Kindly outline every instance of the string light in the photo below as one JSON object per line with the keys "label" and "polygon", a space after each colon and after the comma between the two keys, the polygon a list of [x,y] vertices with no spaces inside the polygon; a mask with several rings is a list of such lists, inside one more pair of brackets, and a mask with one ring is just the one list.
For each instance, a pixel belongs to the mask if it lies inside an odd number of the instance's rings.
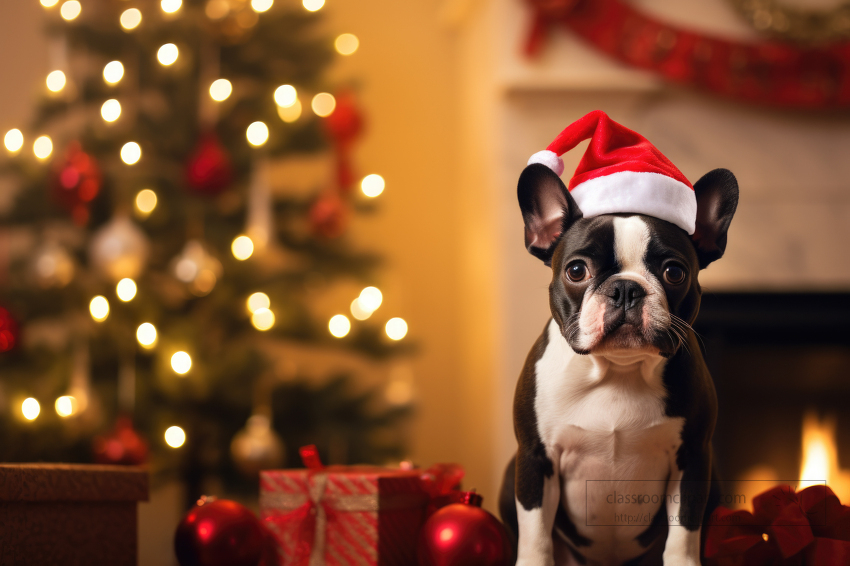
{"label": "string light", "polygon": [[368,311],[362,308],[359,298],[355,298],[352,302],[350,306],[350,310],[353,317],[358,320],[362,321],[368,319],[371,315],[373,311]]}
{"label": "string light", "polygon": [[63,19],[67,21],[71,21],[75,19],[80,15],[81,11],[81,5],[79,1],[75,0],[70,0],[63,3],[60,9],[60,14]]}
{"label": "string light", "polygon": [[295,104],[297,100],[297,90],[291,85],[280,85],[274,92],[274,100],[279,107],[289,107]]}
{"label": "string light", "polygon": [[341,338],[346,336],[350,332],[351,324],[348,318],[345,315],[339,314],[332,317],[329,322],[328,327],[330,332],[334,337]]}
{"label": "string light", "polygon": [[10,129],[5,135],[4,140],[4,144],[7,150],[13,153],[19,151],[22,147],[24,143],[24,138],[22,132],[18,129]]}
{"label": "string light", "polygon": [[25,418],[30,421],[35,420],[39,416],[40,412],[40,406],[37,400],[31,397],[24,400],[21,407],[22,413]]}
{"label": "string light", "polygon": [[256,121],[249,125],[246,131],[246,136],[249,143],[256,147],[262,146],[268,140],[269,132],[267,125],[261,121]]}
{"label": "string light", "polygon": [[253,325],[257,330],[266,331],[272,328],[275,322],[275,317],[272,311],[267,308],[259,308],[253,312],[251,319]]}
{"label": "string light", "polygon": [[130,278],[124,278],[119,281],[116,286],[116,293],[120,300],[125,302],[129,302],[136,296],[137,288],[135,281]]}
{"label": "string light", "polygon": [[170,66],[178,59],[179,53],[178,47],[172,43],[167,43],[160,47],[157,52],[157,60],[164,66]]}
{"label": "string light", "polygon": [[105,297],[100,295],[94,297],[90,302],[89,308],[91,316],[95,321],[100,322],[104,321],[108,317],[110,308],[108,301]]}
{"label": "string light", "polygon": [[143,189],[137,193],[135,200],[135,207],[137,211],[141,216],[146,217],[155,209],[158,200],[155,192],[150,189]]}
{"label": "string light", "polygon": [[270,306],[270,298],[264,293],[260,292],[252,293],[247,300],[247,307],[249,312],[253,314],[255,312],[260,309],[268,309]]}
{"label": "string light", "polygon": [[335,47],[338,53],[347,56],[356,52],[359,46],[359,39],[354,35],[349,33],[345,33],[338,36],[335,41]]}
{"label": "string light", "polygon": [[33,149],[35,156],[39,159],[45,159],[51,155],[53,149],[53,145],[50,137],[43,135],[36,139],[33,145]]}
{"label": "string light", "polygon": [[56,412],[59,416],[64,418],[72,415],[77,412],[78,404],[76,398],[72,396],[65,395],[57,398],[55,402],[55,408]]}
{"label": "string light", "polygon": [[309,11],[313,12],[317,11],[323,7],[325,3],[325,0],[302,0],[302,6]]}
{"label": "string light", "polygon": [[118,83],[123,78],[124,72],[124,68],[122,63],[116,60],[109,63],[104,67],[103,76],[105,82],[111,85]]}
{"label": "string light", "polygon": [[50,8],[54,6],[58,3],[58,0],[40,0],[41,5],[46,8]]}
{"label": "string light", "polygon": [[408,331],[408,326],[405,320],[398,317],[396,317],[389,320],[386,324],[385,329],[387,336],[393,340],[400,340],[404,338]]}
{"label": "string light", "polygon": [[210,87],[209,92],[212,99],[219,102],[226,100],[232,94],[232,85],[230,81],[222,78],[223,79],[218,79],[213,82]]}
{"label": "string light", "polygon": [[121,13],[119,21],[122,28],[129,31],[138,27],[142,20],[142,14],[137,8],[130,8]]}
{"label": "string light", "polygon": [[170,14],[176,12],[181,8],[182,4],[182,0],[162,0],[160,5],[162,10],[166,13]]}
{"label": "string light", "polygon": [[252,0],[251,6],[254,11],[258,13],[262,13],[267,11],[271,8],[273,4],[273,0]]}
{"label": "string light", "polygon": [[247,235],[240,235],[232,241],[231,250],[236,259],[242,261],[247,260],[253,254],[254,248],[252,240]]}
{"label": "string light", "polygon": [[379,196],[385,190],[385,181],[379,174],[370,174],[363,178],[361,182],[361,189],[364,195],[371,198]]}
{"label": "string light", "polygon": [[180,426],[171,426],[164,432],[164,437],[166,444],[172,448],[180,448],[185,443],[186,437],[185,431]]}
{"label": "string light", "polygon": [[382,293],[378,288],[369,286],[363,289],[358,297],[358,301],[362,309],[371,313],[378,309],[382,303]]}
{"label": "string light", "polygon": [[59,92],[65,87],[66,83],[66,77],[64,73],[60,70],[55,70],[48,74],[46,80],[46,85],[48,89],[52,92]]}
{"label": "string light", "polygon": [[298,120],[302,112],[302,106],[300,101],[296,99],[292,106],[286,107],[278,106],[278,115],[285,123],[292,123]]}
{"label": "string light", "polygon": [[101,111],[101,117],[107,122],[114,122],[120,117],[121,111],[121,107],[120,102],[116,99],[109,99],[102,104]]}
{"label": "string light", "polygon": [[191,368],[192,362],[190,355],[184,351],[177,351],[171,358],[171,366],[174,371],[179,374],[182,375],[186,374]]}
{"label": "string light", "polygon": [[320,117],[326,117],[332,114],[335,108],[336,102],[334,97],[329,93],[319,93],[314,96],[312,100],[311,105],[313,112]]}
{"label": "string light", "polygon": [[134,142],[127,142],[122,148],[120,152],[120,156],[123,162],[128,165],[134,165],[141,159],[141,149],[138,143]]}
{"label": "string light", "polygon": [[136,337],[140,345],[146,349],[150,349],[155,346],[157,339],[157,332],[155,326],[152,324],[147,322],[142,324],[137,328]]}

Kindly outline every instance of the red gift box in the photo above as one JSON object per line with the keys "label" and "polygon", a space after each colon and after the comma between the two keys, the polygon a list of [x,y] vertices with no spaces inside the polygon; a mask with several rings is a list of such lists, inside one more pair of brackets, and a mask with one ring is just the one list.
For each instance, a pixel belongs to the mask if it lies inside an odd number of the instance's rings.
{"label": "red gift box", "polygon": [[[408,566],[416,563],[416,545],[433,489],[433,469],[428,471],[359,466],[322,466],[309,448],[301,453],[309,469],[263,471],[260,475],[261,487],[260,501],[261,515],[276,541],[280,566]],[[460,468],[454,465],[451,470],[462,475]]]}

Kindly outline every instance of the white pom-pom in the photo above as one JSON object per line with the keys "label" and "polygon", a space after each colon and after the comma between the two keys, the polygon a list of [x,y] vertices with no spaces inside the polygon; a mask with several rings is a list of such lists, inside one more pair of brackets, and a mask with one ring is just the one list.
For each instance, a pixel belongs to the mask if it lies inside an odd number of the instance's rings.
{"label": "white pom-pom", "polygon": [[527,165],[538,163],[546,166],[556,173],[559,177],[563,174],[564,168],[563,160],[555,153],[549,150],[545,150],[534,153],[528,161]]}

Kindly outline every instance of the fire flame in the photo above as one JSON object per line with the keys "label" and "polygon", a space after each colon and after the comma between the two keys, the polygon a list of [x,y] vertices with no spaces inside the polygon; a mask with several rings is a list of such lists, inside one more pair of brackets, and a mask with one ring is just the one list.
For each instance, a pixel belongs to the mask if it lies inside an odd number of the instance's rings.
{"label": "fire flame", "polygon": [[811,411],[806,413],[803,420],[802,437],[802,456],[799,489],[815,485],[827,484],[844,504],[850,499],[850,470],[839,469],[838,454],[836,440],[836,419],[834,415],[829,416],[821,420],[816,413]]}

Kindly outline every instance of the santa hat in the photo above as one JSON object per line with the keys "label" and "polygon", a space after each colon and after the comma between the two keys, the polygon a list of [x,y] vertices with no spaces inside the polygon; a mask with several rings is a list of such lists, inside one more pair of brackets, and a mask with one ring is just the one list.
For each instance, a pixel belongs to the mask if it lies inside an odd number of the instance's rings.
{"label": "santa hat", "polygon": [[564,172],[564,164],[560,156],[574,148],[577,144],[587,139],[592,140],[567,187],[585,217],[614,213],[637,213],[655,217],[675,224],[690,234],[694,234],[697,206],[694,189],[685,176],[655,147],[641,135],[610,119],[604,112],[598,110],[590,113],[565,128],[545,150],[534,154],[527,164],[539,163],[547,166],[559,176]]}

